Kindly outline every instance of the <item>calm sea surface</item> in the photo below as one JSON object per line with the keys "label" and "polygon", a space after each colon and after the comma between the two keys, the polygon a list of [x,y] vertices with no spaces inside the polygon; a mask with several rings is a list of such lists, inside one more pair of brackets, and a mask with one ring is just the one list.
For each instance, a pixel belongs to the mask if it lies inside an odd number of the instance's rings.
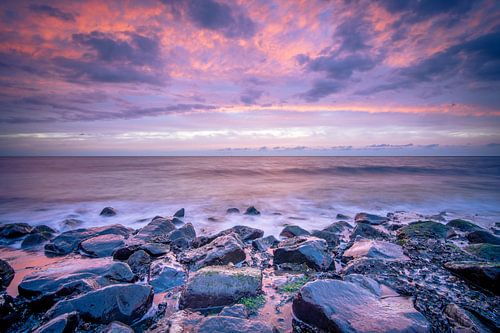
{"label": "calm sea surface", "polygon": [[[356,212],[363,211],[384,214],[400,210],[428,215],[446,211],[449,218],[457,216],[469,218],[484,226],[500,220],[500,157],[113,157],[105,158],[83,157],[39,157],[34,158],[0,158],[0,223],[25,222],[32,224],[49,224],[61,230],[61,221],[69,217],[84,220],[84,226],[91,226],[118,223],[138,228],[157,215],[169,216],[182,207],[186,208],[186,220],[192,222],[198,231],[215,231],[237,224],[245,224],[261,228],[276,235],[284,223],[296,223],[312,230],[331,223],[338,212],[353,216]],[[228,207],[237,207],[242,210],[253,204],[263,213],[261,217],[226,216],[225,212]],[[105,206],[114,206],[120,213],[110,218],[99,217],[99,212]]]}

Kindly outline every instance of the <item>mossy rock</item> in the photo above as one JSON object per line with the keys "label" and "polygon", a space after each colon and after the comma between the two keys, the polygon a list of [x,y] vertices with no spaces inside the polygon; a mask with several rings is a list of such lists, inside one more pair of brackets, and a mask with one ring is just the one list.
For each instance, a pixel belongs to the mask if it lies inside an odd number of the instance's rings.
{"label": "mossy rock", "polygon": [[460,219],[455,219],[450,221],[446,224],[446,225],[462,232],[469,232],[479,230],[484,230],[484,229],[477,225],[469,221]]}
{"label": "mossy rock", "polygon": [[466,251],[482,259],[498,263],[500,262],[500,245],[487,244],[485,243],[483,244],[476,244],[470,245],[466,247],[465,248]]}
{"label": "mossy rock", "polygon": [[398,230],[398,238],[426,238],[441,239],[445,239],[449,237],[453,234],[453,229],[450,227],[437,222],[429,221],[417,221],[419,222],[414,222]]}

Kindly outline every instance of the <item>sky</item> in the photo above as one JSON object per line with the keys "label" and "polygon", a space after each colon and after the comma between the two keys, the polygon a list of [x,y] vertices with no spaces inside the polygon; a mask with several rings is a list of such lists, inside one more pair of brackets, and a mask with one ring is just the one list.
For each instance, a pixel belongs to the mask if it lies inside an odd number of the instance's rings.
{"label": "sky", "polygon": [[335,0],[272,0],[250,1],[197,0],[95,1],[3,1],[0,5],[0,155],[347,155],[500,155],[500,2],[492,0],[381,0],[377,1]]}

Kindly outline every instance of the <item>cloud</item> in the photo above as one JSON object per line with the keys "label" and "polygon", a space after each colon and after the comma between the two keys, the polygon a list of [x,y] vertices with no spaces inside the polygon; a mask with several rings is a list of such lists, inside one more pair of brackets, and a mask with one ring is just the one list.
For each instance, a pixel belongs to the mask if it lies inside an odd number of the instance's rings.
{"label": "cloud", "polygon": [[403,13],[407,15],[403,18],[407,21],[421,21],[441,14],[454,15],[462,15],[468,12],[474,6],[474,1],[466,0],[441,0],[437,1],[433,0],[421,0],[417,1],[413,0],[380,0],[378,3],[389,12],[393,14],[398,13]]}
{"label": "cloud", "polygon": [[49,5],[41,4],[33,4],[29,6],[29,9],[33,12],[42,14],[59,19],[63,21],[71,22],[75,21],[75,16],[69,12],[65,12],[57,8],[53,7]]}
{"label": "cloud", "polygon": [[411,143],[407,144],[373,144],[366,147],[367,148],[385,149],[388,148],[406,148],[415,146]]}
{"label": "cloud", "polygon": [[360,18],[355,19],[350,19],[346,20],[336,28],[334,38],[338,38],[341,44],[340,51],[354,52],[367,49],[369,48],[368,41],[370,33],[368,23]]}
{"label": "cloud", "polygon": [[255,104],[257,100],[261,97],[264,91],[263,90],[253,89],[245,89],[240,97],[240,101],[248,105]]}
{"label": "cloud", "polygon": [[299,96],[303,98],[309,102],[313,102],[317,101],[322,98],[332,94],[340,91],[344,86],[337,81],[333,80],[317,80],[313,82],[313,86],[307,91],[299,95]]}

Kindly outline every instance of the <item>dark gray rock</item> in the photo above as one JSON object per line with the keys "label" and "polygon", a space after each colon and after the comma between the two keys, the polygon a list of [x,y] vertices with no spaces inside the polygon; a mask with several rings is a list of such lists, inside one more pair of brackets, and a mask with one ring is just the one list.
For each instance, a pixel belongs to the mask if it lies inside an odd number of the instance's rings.
{"label": "dark gray rock", "polygon": [[264,231],[262,230],[246,226],[241,225],[237,225],[229,229],[224,230],[215,235],[211,236],[208,237],[208,241],[211,242],[212,240],[217,238],[221,236],[228,235],[233,233],[238,235],[241,240],[245,242],[256,239],[264,236]]}
{"label": "dark gray rock", "polygon": [[418,222],[413,222],[406,226],[398,230],[398,238],[403,239],[421,238],[428,239],[445,239],[451,237],[454,233],[452,228],[446,225],[437,222],[431,221],[416,221]]}
{"label": "dark gray rock", "polygon": [[467,234],[467,238],[469,242],[473,244],[484,243],[496,245],[500,245],[500,237],[498,237],[484,230],[477,230],[471,232]]}
{"label": "dark gray rock", "polygon": [[150,242],[154,241],[155,237],[159,237],[167,234],[172,231],[176,229],[175,225],[173,224],[171,220],[163,218],[154,218],[151,222],[139,230],[139,232],[133,237],[136,239],[141,240],[145,242]]}
{"label": "dark gray rock", "polygon": [[131,231],[131,230],[121,225],[110,225],[110,226],[90,228],[88,229],[80,229],[72,230],[62,233],[56,237],[49,243],[45,245],[45,253],[48,255],[63,255],[68,254],[76,250],[80,243],[90,238],[102,235],[118,235],[127,237]]}
{"label": "dark gray rock", "polygon": [[151,262],[151,258],[148,253],[143,250],[139,250],[130,255],[130,256],[127,261],[127,263],[134,274],[135,274],[142,277],[148,274]]}
{"label": "dark gray rock", "polygon": [[2,259],[0,259],[0,290],[1,290],[8,287],[13,279],[15,275],[15,272],[11,265],[6,261]]}
{"label": "dark gray rock", "polygon": [[472,254],[482,259],[493,262],[500,263],[500,245],[488,244],[483,243],[481,244],[475,244],[469,245],[464,248],[467,252]]}
{"label": "dark gray rock", "polygon": [[321,230],[313,230],[311,234],[313,236],[318,238],[323,239],[327,242],[328,246],[333,249],[334,248],[339,245],[340,241],[340,236],[332,232]]}
{"label": "dark gray rock", "polygon": [[389,260],[408,261],[410,259],[405,255],[404,255],[402,247],[396,244],[385,241],[362,239],[354,242],[351,247],[346,250],[343,254],[343,261],[349,261],[353,259],[364,258],[380,259]]}
{"label": "dark gray rock", "polygon": [[98,323],[107,324],[115,321],[119,321],[128,324],[140,318],[145,314],[152,304],[153,298],[153,291],[151,287],[137,284],[120,284],[108,286],[98,290],[90,292],[72,299],[60,301],[51,308],[47,314],[48,318],[53,318],[62,314],[77,311],[84,320]]}
{"label": "dark gray rock", "polygon": [[134,333],[134,330],[129,326],[117,321],[114,321],[106,326],[100,333]]}
{"label": "dark gray rock", "polygon": [[445,267],[452,272],[464,278],[470,282],[476,285],[489,290],[498,295],[500,295],[500,264],[498,263],[465,262],[451,262],[445,263]]}
{"label": "dark gray rock", "polygon": [[307,283],[300,291],[293,301],[293,315],[299,320],[315,328],[329,332],[347,332],[351,333],[358,332],[430,332],[430,325],[424,316],[414,309],[412,301],[405,297],[400,297],[396,294],[391,297],[382,297],[374,291],[378,290],[378,283],[372,279],[360,276],[355,282],[349,282],[337,280],[319,280]]}
{"label": "dark gray rock", "polygon": [[20,321],[20,317],[21,315],[18,307],[15,300],[9,295],[5,291],[0,293],[0,327],[5,330],[8,331],[7,329],[12,325]]}
{"label": "dark gray rock", "polygon": [[340,213],[336,215],[336,219],[339,220],[348,220],[352,218],[348,216]]}
{"label": "dark gray rock", "polygon": [[161,235],[154,238],[154,241],[167,244],[170,244],[172,250],[176,252],[182,251],[187,249],[191,247],[191,245],[196,237],[196,233],[194,228],[191,223],[187,223],[178,229],[172,231],[165,235]]}
{"label": "dark gray rock", "polygon": [[139,250],[143,250],[148,253],[153,258],[160,257],[164,255],[168,252],[168,246],[166,245],[155,243],[136,243],[130,242],[133,244],[126,245],[123,247],[116,249],[113,253],[113,259],[118,260],[126,260],[135,252]]}
{"label": "dark gray rock", "polygon": [[224,307],[218,315],[221,316],[231,317],[242,318],[248,318],[248,312],[246,307],[242,304],[234,304],[236,305],[228,306]]}
{"label": "dark gray rock", "polygon": [[243,243],[237,234],[231,234],[219,237],[210,243],[201,247],[181,252],[178,257],[180,262],[189,266],[190,268],[195,270],[205,266],[214,265],[225,265],[229,263],[238,263],[244,260],[246,256]]}
{"label": "dark gray rock", "polygon": [[261,238],[253,239],[252,244],[253,248],[254,248],[259,251],[264,252],[268,249],[277,245],[280,242],[272,235]]}
{"label": "dark gray rock", "polygon": [[282,241],[274,251],[274,265],[291,264],[301,265],[304,264],[311,268],[318,270],[326,270],[332,262],[332,256],[327,253],[327,244],[325,240],[314,237],[301,237],[292,238]]}
{"label": "dark gray rock", "polygon": [[354,219],[356,223],[367,223],[373,225],[378,225],[383,224],[389,221],[390,220],[386,217],[381,216],[373,214],[366,213],[362,212],[364,213],[360,213],[356,214]]}
{"label": "dark gray rock", "polygon": [[484,230],[484,229],[477,225],[469,221],[464,220],[460,219],[453,219],[455,220],[450,220],[446,225],[449,227],[453,228],[461,232],[469,232],[479,230]]}
{"label": "dark gray rock", "polygon": [[30,234],[24,238],[21,244],[21,248],[26,249],[39,247],[41,246],[48,241],[53,238],[52,234],[44,233],[34,233]]}
{"label": "dark gray rock", "polygon": [[114,251],[119,248],[123,247],[125,244],[125,238],[120,235],[109,234],[107,235],[102,235],[90,238],[80,243],[80,248],[85,255],[98,258],[103,257],[112,256]]}
{"label": "dark gray rock", "polygon": [[66,333],[75,332],[78,326],[79,322],[79,316],[78,312],[69,312],[71,313],[66,313],[56,317],[40,327],[36,329],[33,333]]}
{"label": "dark gray rock", "polygon": [[211,266],[200,269],[189,277],[186,287],[181,296],[179,305],[181,309],[186,308],[198,309],[222,306],[233,304],[242,297],[256,296],[261,291],[262,285],[262,274],[259,269],[247,267],[238,268],[230,266]]}
{"label": "dark gray rock", "polygon": [[173,217],[171,221],[174,225],[178,227],[178,226],[182,226],[184,223],[185,222],[181,219],[176,217]]}
{"label": "dark gray rock", "polygon": [[181,210],[176,211],[174,215],[172,216],[174,217],[181,218],[185,216],[185,209],[183,208],[179,209]]}
{"label": "dark gray rock", "polygon": [[72,218],[68,218],[68,219],[63,220],[60,224],[62,228],[67,229],[74,229],[80,226],[84,223],[82,220]]}
{"label": "dark gray rock", "polygon": [[311,234],[306,230],[298,226],[294,225],[288,225],[281,231],[280,235],[281,237],[285,237],[290,238],[298,236],[306,236]]}
{"label": "dark gray rock", "polygon": [[215,332],[222,333],[258,333],[271,333],[275,332],[272,326],[262,321],[246,319],[231,317],[219,316],[214,317],[208,317],[201,321],[195,332],[200,333],[211,333]]}
{"label": "dark gray rock", "polygon": [[237,208],[229,208],[226,210],[226,214],[240,214],[240,210]]}
{"label": "dark gray rock", "polygon": [[370,239],[378,239],[383,240],[388,239],[390,238],[388,234],[384,232],[377,229],[371,225],[366,223],[357,223],[357,224],[353,231],[351,235],[351,240],[353,240],[357,238],[358,237]]}
{"label": "dark gray rock", "polygon": [[110,207],[107,207],[103,208],[99,215],[102,216],[109,217],[114,216],[118,213],[117,212],[114,208]]}
{"label": "dark gray rock", "polygon": [[46,225],[38,225],[33,228],[31,232],[33,235],[33,233],[37,233],[52,234],[56,233],[58,232],[54,229]]}
{"label": "dark gray rock", "polygon": [[183,268],[180,264],[163,262],[164,261],[155,261],[151,266],[150,273],[151,277],[149,283],[154,289],[155,293],[159,293],[167,291],[179,286],[184,285],[187,279],[187,275]]}
{"label": "dark gray rock", "polygon": [[9,239],[21,237],[28,234],[32,231],[32,227],[29,224],[25,223],[12,223],[10,224],[1,225],[0,228],[0,237]]}
{"label": "dark gray rock", "polygon": [[322,230],[324,231],[334,233],[336,234],[340,234],[344,233],[344,232],[352,229],[352,226],[348,223],[344,221],[339,221],[331,224],[327,227]]}
{"label": "dark gray rock", "polygon": [[253,206],[251,206],[247,208],[244,214],[247,215],[258,215],[262,214]]}

